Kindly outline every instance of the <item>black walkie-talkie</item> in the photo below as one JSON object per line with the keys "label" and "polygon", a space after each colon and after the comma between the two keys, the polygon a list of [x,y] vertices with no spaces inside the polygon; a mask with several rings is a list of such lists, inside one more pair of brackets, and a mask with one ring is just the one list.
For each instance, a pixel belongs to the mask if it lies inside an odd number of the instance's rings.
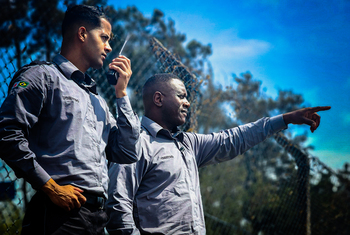
{"label": "black walkie-talkie", "polygon": [[[107,79],[110,85],[116,85],[118,80],[119,75],[117,71],[112,69],[109,69],[107,73]],[[118,57],[120,56],[129,38],[129,36],[128,34],[123,45],[118,55]]]}

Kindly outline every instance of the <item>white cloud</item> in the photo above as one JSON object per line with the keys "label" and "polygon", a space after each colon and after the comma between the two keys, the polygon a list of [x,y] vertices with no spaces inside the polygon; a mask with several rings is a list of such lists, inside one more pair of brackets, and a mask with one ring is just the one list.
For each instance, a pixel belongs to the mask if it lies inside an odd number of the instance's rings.
{"label": "white cloud", "polygon": [[235,29],[223,31],[211,38],[213,52],[212,56],[209,58],[213,67],[216,81],[220,81],[220,84],[224,86],[232,84],[232,78],[231,74],[234,73],[238,75],[245,72],[250,71],[256,78],[263,79],[264,77],[264,68],[259,62],[261,56],[269,52],[273,47],[270,43],[262,40],[252,39],[243,39],[238,37]]}
{"label": "white cloud", "polygon": [[226,30],[215,36],[212,40],[213,54],[211,58],[213,60],[218,59],[222,60],[225,59],[229,59],[238,60],[247,59],[251,60],[268,52],[273,46],[268,42],[256,39],[242,39],[238,37],[236,31],[233,29],[230,30]]}
{"label": "white cloud", "polygon": [[268,42],[261,41],[252,39],[253,40],[244,40],[236,41],[233,45],[233,43],[229,41],[226,43],[222,45],[216,45],[218,44],[213,45],[213,57],[219,57],[222,59],[243,59],[248,58],[250,59],[261,55],[264,54],[270,50],[271,46]]}

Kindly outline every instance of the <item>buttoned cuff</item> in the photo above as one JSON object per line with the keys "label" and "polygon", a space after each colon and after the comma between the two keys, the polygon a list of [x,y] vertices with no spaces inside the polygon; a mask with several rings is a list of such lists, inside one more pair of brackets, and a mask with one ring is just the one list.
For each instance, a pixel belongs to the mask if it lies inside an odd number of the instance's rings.
{"label": "buttoned cuff", "polygon": [[275,133],[280,131],[283,130],[287,129],[288,127],[285,123],[283,117],[283,115],[281,114],[270,118],[270,123],[272,128]]}
{"label": "buttoned cuff", "polygon": [[34,163],[34,169],[30,172],[28,172],[26,177],[25,178],[32,186],[34,189],[38,190],[42,188],[42,187],[51,177],[35,160]]}
{"label": "buttoned cuff", "polygon": [[123,96],[125,97],[118,98],[117,97],[116,102],[118,108],[117,109],[118,115],[122,114],[120,112],[124,113],[125,114],[129,114],[133,115],[133,112],[130,101],[128,96]]}

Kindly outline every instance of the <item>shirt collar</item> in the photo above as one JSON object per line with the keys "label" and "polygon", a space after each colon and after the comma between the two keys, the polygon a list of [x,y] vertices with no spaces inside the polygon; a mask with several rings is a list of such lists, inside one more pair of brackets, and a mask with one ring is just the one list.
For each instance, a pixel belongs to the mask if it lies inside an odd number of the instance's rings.
{"label": "shirt collar", "polygon": [[95,81],[87,74],[82,72],[72,63],[63,56],[59,54],[53,58],[53,62],[57,65],[64,76],[68,79],[70,79],[77,83],[80,86],[85,89],[87,89],[92,92],[92,93],[97,94],[96,85]]}
{"label": "shirt collar", "polygon": [[182,138],[183,134],[183,132],[181,132],[178,128],[176,133],[172,134],[167,130],[162,127],[157,123],[145,116],[143,116],[141,122],[142,127],[148,131],[150,135],[156,138],[158,134],[159,135],[167,136],[169,138],[174,138],[178,137]]}

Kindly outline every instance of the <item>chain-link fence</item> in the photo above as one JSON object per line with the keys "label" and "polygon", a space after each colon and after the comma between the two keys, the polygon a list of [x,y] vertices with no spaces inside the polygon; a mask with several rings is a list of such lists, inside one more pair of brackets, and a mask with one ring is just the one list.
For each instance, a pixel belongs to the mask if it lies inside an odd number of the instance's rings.
{"label": "chain-link fence", "polygon": [[[232,161],[208,167],[200,171],[203,202],[208,234],[347,234],[350,230],[350,192],[349,171],[346,167],[343,171],[336,172],[313,156],[307,154],[280,133],[269,139],[264,147],[258,145],[242,157],[238,157]],[[191,103],[191,108],[188,122],[183,128],[187,130],[196,131],[198,124],[197,119],[200,90],[200,82],[181,61],[155,39],[151,38],[150,45],[140,47],[139,53],[127,55],[132,60],[133,77],[146,79],[156,72],[174,73],[184,80]],[[4,161],[0,159],[0,234],[18,234],[21,230],[21,223],[26,206],[34,191],[24,180],[17,178],[13,171]],[[28,42],[23,41],[20,45],[12,44],[0,49],[0,104],[2,104],[7,95],[10,80],[19,67],[36,59],[42,60],[45,53],[27,50]],[[111,109],[115,111],[113,90],[108,84],[102,71],[89,71],[100,87],[99,91],[106,99]],[[133,106],[136,110],[141,110],[138,98],[140,94],[142,83],[131,80],[129,85],[133,88],[130,94]],[[59,40],[54,40],[52,53],[59,51]],[[126,30],[117,28],[119,37],[123,38]],[[122,41],[114,44],[114,48],[120,48]]]}

